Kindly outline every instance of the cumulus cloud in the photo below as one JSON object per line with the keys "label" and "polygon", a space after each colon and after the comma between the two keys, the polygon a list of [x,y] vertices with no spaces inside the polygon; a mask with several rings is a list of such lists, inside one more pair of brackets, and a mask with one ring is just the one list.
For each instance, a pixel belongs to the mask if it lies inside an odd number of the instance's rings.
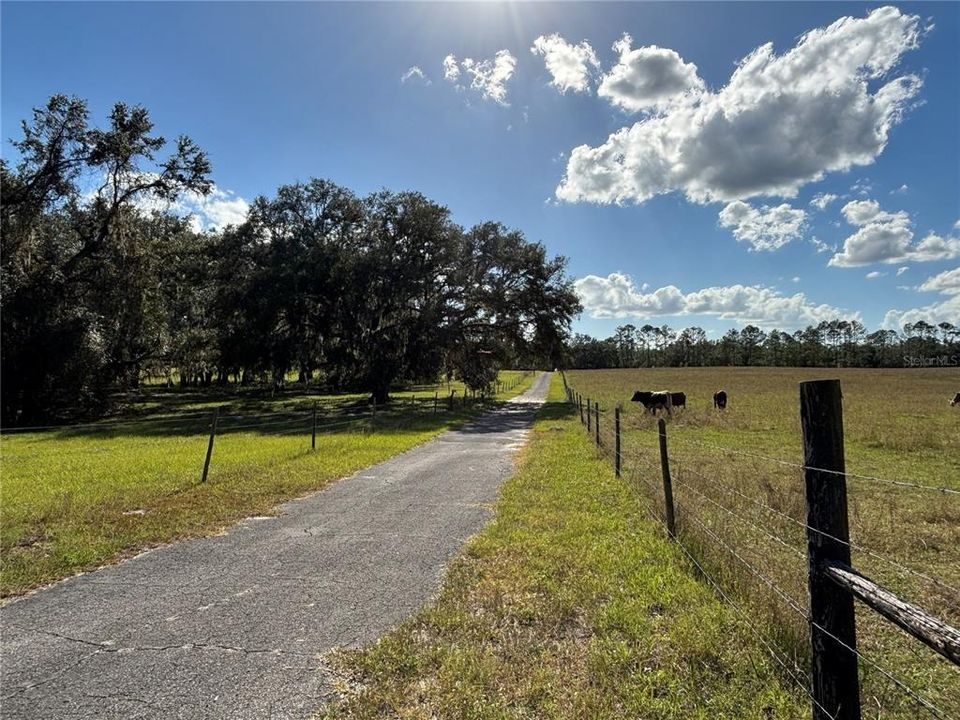
{"label": "cumulus cloud", "polygon": [[885,147],[891,131],[910,107],[922,86],[921,78],[914,74],[889,77],[905,53],[920,45],[919,16],[905,15],[893,6],[874,9],[864,18],[843,17],[826,28],[811,30],[786,54],[775,56],[772,43],[764,44],[740,62],[726,86],[716,92],[703,91],[695,103],[681,103],[611,134],[600,146],[581,145],[571,152],[565,174],[555,193],[561,200],[606,203],[643,202],[656,195],[680,190],[693,202],[729,201],[757,196],[793,197],[802,186],[829,173],[871,164]]}
{"label": "cumulus cloud", "polygon": [[806,214],[804,210],[794,208],[787,204],[771,207],[766,205],[756,208],[741,201],[735,201],[728,204],[719,214],[719,222],[724,227],[730,227],[736,240],[750,243],[752,250],[762,250],[771,251],[779,249],[792,240],[801,236],[805,226]]}
{"label": "cumulus cloud", "polygon": [[957,324],[960,317],[960,266],[927,278],[917,289],[927,292],[935,292],[949,297],[943,300],[931,303],[925,306],[904,310],[891,309],[886,313],[882,324],[884,328],[899,329],[909,323],[915,323],[920,320],[935,325],[942,322]]}
{"label": "cumulus cloud", "polygon": [[508,50],[499,50],[492,59],[478,60],[466,58],[459,62],[453,54],[447,55],[443,61],[443,70],[444,78],[461,88],[460,81],[463,76],[470,76],[470,88],[479,92],[484,99],[490,100],[507,107],[507,84],[514,72],[517,60]]}
{"label": "cumulus cloud", "polygon": [[859,313],[852,313],[824,304],[817,305],[809,301],[802,292],[788,296],[768,287],[741,285],[710,287],[684,294],[677,286],[668,285],[649,292],[637,289],[631,277],[622,273],[613,273],[605,277],[588,275],[575,281],[575,289],[586,310],[595,318],[644,318],[654,316],[715,315],[725,319],[765,326],[796,327],[836,318],[860,319]]}
{"label": "cumulus cloud", "polygon": [[910,215],[904,211],[891,212],[883,211],[876,200],[857,200],[847,203],[841,211],[848,223],[857,226],[857,230],[844,241],[843,249],[831,258],[828,265],[838,267],[855,267],[878,263],[926,262],[960,257],[960,239],[940,236],[934,233],[929,234],[917,243],[913,243],[914,234]]}
{"label": "cumulus cloud", "polygon": [[684,61],[678,53],[671,49],[649,46],[632,49],[632,37],[626,34],[612,46],[619,55],[619,62],[603,77],[597,95],[605,98],[613,105],[630,112],[638,112],[651,109],[662,110],[668,108],[684,98],[693,99],[704,91],[704,82],[698,75],[696,65]]}
{"label": "cumulus cloud", "polygon": [[960,294],[955,294],[941,302],[935,302],[925,306],[904,310],[891,309],[885,314],[882,326],[888,329],[900,329],[907,324],[912,324],[922,320],[933,325],[943,322],[949,322],[957,325],[957,320],[960,316]]}
{"label": "cumulus cloud", "polygon": [[245,221],[250,206],[245,199],[236,195],[233,191],[221,189],[215,186],[207,196],[203,196],[193,193],[189,193],[176,203],[172,209],[179,214],[190,216],[192,226],[195,231],[214,230],[221,230],[229,225],[239,225]]}
{"label": "cumulus cloud", "polygon": [[410,67],[401,77],[401,84],[415,79],[423,82],[428,85],[432,83],[420,67],[415,65]]}
{"label": "cumulus cloud", "polygon": [[531,52],[544,58],[546,67],[552,76],[551,85],[555,87],[562,93],[571,90],[575,92],[583,92],[588,91],[591,77],[599,68],[600,63],[593,49],[585,39],[576,45],[567,42],[559,33],[546,36],[538,36],[531,48]]}
{"label": "cumulus cloud", "polygon": [[449,54],[442,60],[443,78],[449,81],[455,83],[459,80],[460,74],[460,70],[456,58],[453,54]]}
{"label": "cumulus cloud", "polygon": [[[239,225],[246,220],[249,205],[247,201],[231,190],[223,189],[214,184],[206,196],[192,191],[185,192],[175,200],[168,200],[145,194],[137,196],[133,201],[136,207],[144,213],[171,213],[181,217],[189,218],[191,228],[196,232],[211,230],[221,230],[230,225]],[[156,173],[140,173],[141,177],[149,180],[157,177]],[[84,201],[91,201],[95,195],[96,190],[84,194]]]}
{"label": "cumulus cloud", "polygon": [[821,192],[816,194],[811,200],[809,204],[821,211],[825,210],[827,206],[837,199],[837,195],[830,193],[825,193]]}
{"label": "cumulus cloud", "polygon": [[920,291],[935,292],[951,295],[960,294],[960,267],[951,270],[945,271],[931,277],[924,281],[920,286]]}

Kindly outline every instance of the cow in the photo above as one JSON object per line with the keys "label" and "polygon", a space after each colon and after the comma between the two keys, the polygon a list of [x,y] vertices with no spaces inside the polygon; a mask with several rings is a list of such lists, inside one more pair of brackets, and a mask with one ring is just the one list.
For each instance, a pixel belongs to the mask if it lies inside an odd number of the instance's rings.
{"label": "cow", "polygon": [[727,395],[725,391],[721,390],[714,393],[713,397],[714,407],[721,410],[725,409],[727,404]]}
{"label": "cow", "polygon": [[950,404],[952,406],[960,405],[960,392],[958,392],[951,401]]}
{"label": "cow", "polygon": [[681,408],[685,409],[686,397],[685,393],[681,392],[670,392],[672,407],[677,408]]}
{"label": "cow", "polygon": [[670,391],[641,391],[637,390],[634,394],[630,401],[642,403],[647,411],[655,414],[658,409],[665,409],[668,414],[672,414],[672,397]]}

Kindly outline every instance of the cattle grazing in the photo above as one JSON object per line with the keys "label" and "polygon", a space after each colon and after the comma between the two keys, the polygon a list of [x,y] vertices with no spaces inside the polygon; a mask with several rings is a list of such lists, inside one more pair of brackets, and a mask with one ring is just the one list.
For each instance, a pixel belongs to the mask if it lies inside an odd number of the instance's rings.
{"label": "cattle grazing", "polygon": [[686,400],[686,396],[684,392],[674,392],[670,393],[671,399],[671,403],[674,408],[681,408],[685,409]]}
{"label": "cattle grazing", "polygon": [[721,410],[725,409],[727,404],[727,395],[725,391],[720,390],[716,392],[713,396],[714,407]]}
{"label": "cattle grazing", "polygon": [[658,409],[665,409],[668,414],[672,414],[672,397],[670,392],[666,391],[636,391],[630,401],[642,403],[647,411],[655,414]]}
{"label": "cattle grazing", "polygon": [[958,392],[954,397],[950,403],[951,407],[952,406],[960,405],[960,392]]}

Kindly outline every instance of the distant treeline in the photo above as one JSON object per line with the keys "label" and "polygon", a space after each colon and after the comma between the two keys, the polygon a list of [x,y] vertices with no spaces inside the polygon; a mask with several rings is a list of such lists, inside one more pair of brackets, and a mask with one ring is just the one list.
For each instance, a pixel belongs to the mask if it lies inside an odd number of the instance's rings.
{"label": "distant treeline", "polygon": [[694,327],[676,331],[665,325],[660,327],[625,325],[618,327],[613,336],[602,340],[581,334],[574,335],[568,347],[567,360],[572,368],[605,368],[681,366],[900,367],[960,367],[960,329],[947,321],[935,326],[923,321],[905,325],[902,333],[892,330],[870,331],[859,321],[833,320],[790,333],[774,329],[766,331],[752,325],[727,331],[720,339],[710,340],[702,328]]}
{"label": "distant treeline", "polygon": [[145,374],[173,374],[185,385],[267,382],[279,387],[288,370],[331,389],[365,390],[382,402],[393,384],[455,375],[477,390],[488,385],[500,367],[559,365],[571,321],[581,310],[561,257],[548,258],[543,247],[493,221],[465,229],[452,222],[449,210],[414,192],[378,192],[364,198],[323,179],[283,186],[274,197],[255,199],[243,224],[215,232],[195,232],[188,221],[166,210],[185,195],[211,192],[210,165],[204,152],[185,136],[178,139],[167,157],[159,157],[167,143],[155,134],[146,109],[116,104],[105,129],[90,127],[85,101],[57,95],[23,124],[17,166],[0,165],[2,209],[2,424],[9,426],[104,413],[116,391],[134,389]]}

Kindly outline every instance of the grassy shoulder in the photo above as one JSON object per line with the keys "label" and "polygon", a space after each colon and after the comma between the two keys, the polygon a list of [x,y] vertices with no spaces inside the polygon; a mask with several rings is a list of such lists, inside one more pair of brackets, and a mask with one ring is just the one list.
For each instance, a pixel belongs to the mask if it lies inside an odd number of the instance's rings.
{"label": "grassy shoulder", "polygon": [[[407,450],[477,415],[482,406],[447,408],[442,402],[433,413],[434,391],[402,394],[372,420],[366,416],[338,425],[343,416],[325,411],[319,422],[316,451],[310,449],[311,418],[308,404],[252,429],[242,420],[223,424],[215,442],[208,482],[199,482],[208,443],[208,416],[168,425],[159,421],[4,436],[0,445],[0,472],[2,476],[2,527],[0,531],[0,596],[14,595],[165,542],[210,534],[249,515],[270,513],[278,503],[322,488],[335,480]],[[517,385],[494,399],[501,402],[527,389],[534,375],[507,377]]]}
{"label": "grassy shoulder", "polygon": [[753,644],[731,610],[689,574],[676,551],[646,517],[636,497],[597,454],[562,399],[562,385],[556,376],[549,404],[541,411],[516,474],[504,485],[494,519],[451,566],[438,600],[367,650],[338,652],[330,661],[350,681],[343,701],[325,710],[324,718],[417,717],[472,718],[544,717],[555,718],[797,718],[809,715],[802,695],[782,683],[774,660]]}

